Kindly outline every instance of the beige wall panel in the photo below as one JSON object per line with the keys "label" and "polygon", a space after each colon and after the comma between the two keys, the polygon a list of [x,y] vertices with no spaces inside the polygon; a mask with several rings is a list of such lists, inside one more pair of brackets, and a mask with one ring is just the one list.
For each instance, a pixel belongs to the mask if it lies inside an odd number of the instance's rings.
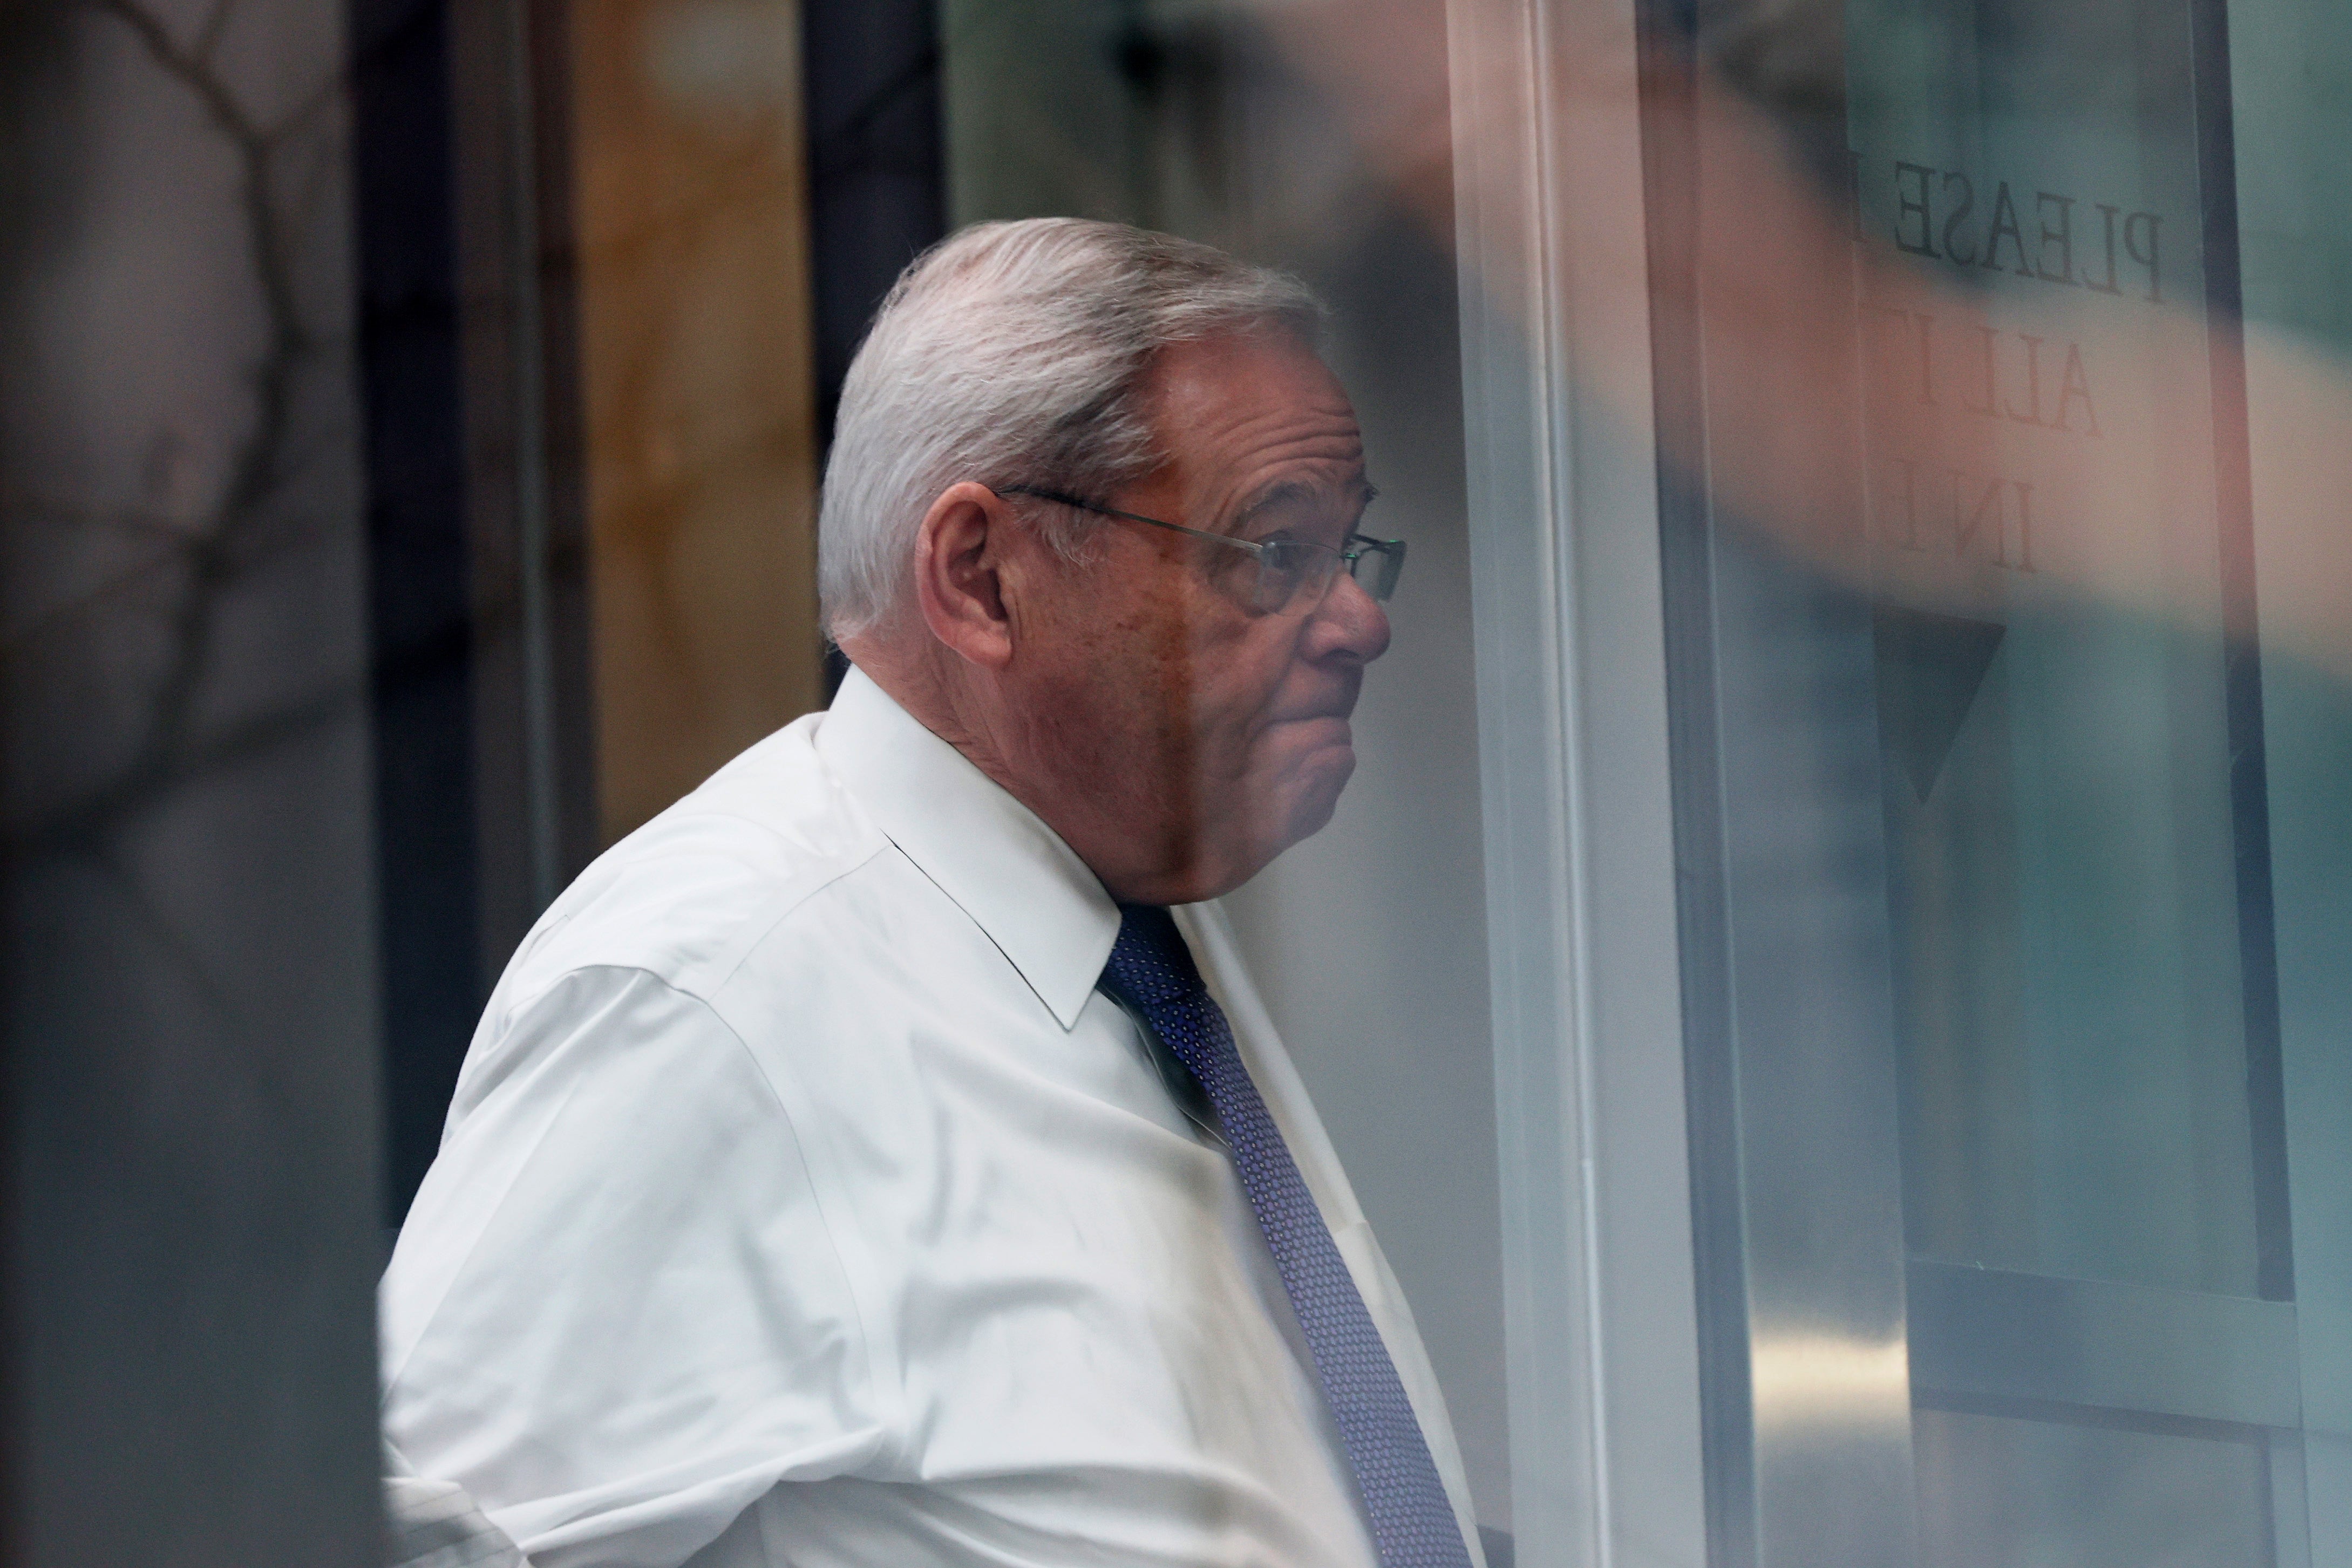
{"label": "beige wall panel", "polygon": [[581,0],[571,11],[583,378],[588,451],[600,819],[606,841],[618,838],[686,792],[745,746],[824,701],[814,584],[814,453],[804,165],[801,143],[796,7],[772,0]]}

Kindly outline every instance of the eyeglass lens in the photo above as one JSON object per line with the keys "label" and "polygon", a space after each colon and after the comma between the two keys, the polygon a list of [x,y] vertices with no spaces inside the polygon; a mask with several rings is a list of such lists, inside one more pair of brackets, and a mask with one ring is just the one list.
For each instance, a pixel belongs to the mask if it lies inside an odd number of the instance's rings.
{"label": "eyeglass lens", "polygon": [[1350,564],[1355,580],[1366,588],[1375,601],[1386,602],[1393,593],[1404,564],[1405,546],[1402,540],[1376,542],[1365,540],[1357,542],[1358,554]]}
{"label": "eyeglass lens", "polygon": [[1284,551],[1279,557],[1260,558],[1255,601],[1263,610],[1289,609],[1307,602],[1319,602],[1343,566],[1375,601],[1386,601],[1392,594],[1403,563],[1403,542],[1358,539],[1351,541],[1354,548],[1348,555],[1325,548],[1305,547]]}

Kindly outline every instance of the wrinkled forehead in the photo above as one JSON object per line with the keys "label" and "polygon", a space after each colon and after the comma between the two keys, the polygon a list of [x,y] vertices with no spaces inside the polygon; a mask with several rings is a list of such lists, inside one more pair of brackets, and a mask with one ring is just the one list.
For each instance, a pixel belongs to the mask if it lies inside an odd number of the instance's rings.
{"label": "wrinkled forehead", "polygon": [[1337,378],[1304,341],[1288,331],[1264,331],[1180,344],[1163,352],[1150,382],[1151,413],[1171,475],[1205,527],[1270,508],[1328,510],[1359,506],[1368,490],[1362,437],[1351,402]]}

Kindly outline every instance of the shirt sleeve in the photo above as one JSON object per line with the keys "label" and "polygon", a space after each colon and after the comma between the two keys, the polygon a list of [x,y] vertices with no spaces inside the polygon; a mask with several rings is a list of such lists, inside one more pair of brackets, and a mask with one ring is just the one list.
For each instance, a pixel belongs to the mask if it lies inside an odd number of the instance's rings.
{"label": "shirt sleeve", "polygon": [[702,1548],[776,1482],[851,1473],[887,1448],[860,1312],[817,1203],[792,1124],[743,1042],[707,1004],[638,969],[581,968],[514,1009],[467,1070],[488,1069],[494,1083],[455,1121],[409,1217],[382,1291],[386,1434],[423,1476],[461,1484],[539,1568],[671,1568]]}

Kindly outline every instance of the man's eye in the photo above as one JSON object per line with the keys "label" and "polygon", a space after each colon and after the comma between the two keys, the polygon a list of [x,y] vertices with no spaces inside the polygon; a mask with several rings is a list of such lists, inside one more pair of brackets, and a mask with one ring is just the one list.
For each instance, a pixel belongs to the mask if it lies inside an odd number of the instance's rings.
{"label": "man's eye", "polygon": [[1313,547],[1297,540],[1277,538],[1267,542],[1261,559],[1265,566],[1283,571],[1296,570],[1304,565]]}

